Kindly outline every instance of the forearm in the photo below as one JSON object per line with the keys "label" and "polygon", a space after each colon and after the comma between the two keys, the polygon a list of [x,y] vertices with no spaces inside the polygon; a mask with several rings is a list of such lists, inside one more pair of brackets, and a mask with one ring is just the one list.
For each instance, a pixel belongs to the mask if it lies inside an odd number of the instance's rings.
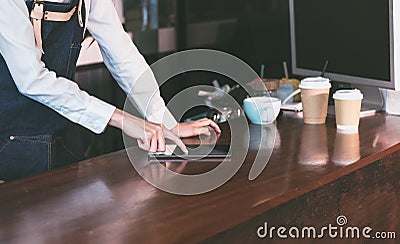
{"label": "forearm", "polygon": [[123,111],[119,109],[116,109],[110,119],[109,125],[119,128],[127,135],[138,140],[138,144],[140,148],[153,152],[160,151],[165,151],[166,146],[165,143],[165,138],[171,139],[173,141],[185,152],[188,152],[185,146],[178,136],[173,133],[159,124],[152,123],[141,119]]}
{"label": "forearm", "polygon": [[100,48],[105,64],[115,79],[128,96],[130,100],[144,117],[156,123],[163,123],[168,129],[176,126],[177,122],[168,110],[160,94],[159,88],[155,77],[146,61],[123,28],[119,20],[116,12],[110,0],[92,0],[90,7],[88,26],[89,31],[99,44]]}

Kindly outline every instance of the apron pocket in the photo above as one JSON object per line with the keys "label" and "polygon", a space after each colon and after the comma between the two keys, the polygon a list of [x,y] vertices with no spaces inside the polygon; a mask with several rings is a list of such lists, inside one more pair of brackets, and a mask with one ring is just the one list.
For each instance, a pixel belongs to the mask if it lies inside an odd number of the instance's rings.
{"label": "apron pocket", "polygon": [[0,149],[0,179],[8,181],[14,180],[48,171],[51,167],[52,149],[51,151],[52,135],[38,135],[36,136],[10,136]]}

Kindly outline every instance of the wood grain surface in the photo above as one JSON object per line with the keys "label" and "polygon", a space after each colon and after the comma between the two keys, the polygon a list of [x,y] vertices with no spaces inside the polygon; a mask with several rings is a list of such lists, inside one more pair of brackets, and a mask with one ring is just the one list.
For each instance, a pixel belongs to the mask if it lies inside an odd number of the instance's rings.
{"label": "wood grain surface", "polygon": [[[250,150],[242,167],[234,177],[218,189],[200,195],[188,196],[175,195],[159,190],[148,183],[136,172],[124,151],[115,152],[29,178],[0,185],[0,243],[84,243],[88,242],[105,243],[172,243],[208,241],[217,242],[222,240],[255,241],[256,226],[268,217],[279,225],[280,212],[285,211],[281,222],[288,224],[294,219],[301,223],[308,223],[308,219],[319,219],[331,223],[333,218],[342,210],[349,214],[349,209],[360,208],[361,214],[354,213],[350,216],[356,225],[356,216],[364,218],[369,211],[376,211],[368,223],[375,224],[383,223],[391,228],[399,229],[399,208],[392,208],[399,199],[398,163],[400,144],[400,117],[379,114],[361,119],[358,135],[343,135],[336,132],[334,118],[328,118],[325,125],[304,125],[300,114],[284,112],[278,119],[276,125],[278,133],[270,160],[262,173],[253,182],[247,179],[257,150],[250,145]],[[163,166],[183,174],[199,174],[214,169],[218,163],[172,163]],[[146,152],[141,152],[134,158],[144,164],[142,173],[164,180],[165,172],[155,171],[147,161]],[[250,125],[250,143],[257,143],[260,127]],[[375,194],[382,185],[386,186],[386,198],[369,198],[369,194]],[[223,133],[219,141],[229,143],[230,133],[227,125],[223,125]],[[358,204],[359,198],[375,204]],[[391,172],[386,179],[384,172]],[[317,211],[325,208],[333,211]],[[384,213],[379,220],[379,211]],[[196,139],[187,140],[193,144]],[[315,217],[309,217],[315,211]]]}

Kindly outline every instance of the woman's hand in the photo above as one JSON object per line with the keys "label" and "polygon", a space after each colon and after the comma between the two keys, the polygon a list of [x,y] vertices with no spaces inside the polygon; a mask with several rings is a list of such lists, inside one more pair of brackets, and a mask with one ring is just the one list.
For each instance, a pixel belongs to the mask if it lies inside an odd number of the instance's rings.
{"label": "woman's hand", "polygon": [[166,137],[174,142],[181,148],[183,152],[188,152],[186,147],[176,134],[165,128],[161,125],[150,122],[139,118],[124,112],[118,109],[116,109],[110,120],[109,124],[113,126],[121,129],[129,136],[137,139],[139,147],[145,150],[152,152],[163,152],[166,150],[165,139]]}
{"label": "woman's hand", "polygon": [[221,133],[221,131],[218,125],[213,121],[207,118],[202,118],[204,119],[196,120],[197,121],[184,122],[180,123],[170,130],[177,136],[182,138],[195,136],[202,135],[211,135],[210,128],[214,129],[217,134]]}

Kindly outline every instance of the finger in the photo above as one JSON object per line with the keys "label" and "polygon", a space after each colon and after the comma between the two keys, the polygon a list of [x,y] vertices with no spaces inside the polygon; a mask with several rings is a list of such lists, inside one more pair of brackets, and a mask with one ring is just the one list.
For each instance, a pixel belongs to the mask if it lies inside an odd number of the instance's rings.
{"label": "finger", "polygon": [[203,118],[198,120],[196,121],[206,121],[210,119],[207,118]]}
{"label": "finger", "polygon": [[156,135],[152,135],[152,137],[151,137],[149,142],[150,144],[150,152],[156,152],[157,150],[157,137]]}
{"label": "finger", "polygon": [[204,119],[206,120],[200,120],[196,122],[199,122],[195,125],[198,126],[211,126],[217,133],[221,133],[221,130],[217,124],[213,121],[209,119]]}
{"label": "finger", "polygon": [[198,135],[207,135],[207,136],[211,135],[211,133],[209,129],[209,127],[200,127],[202,128],[197,128],[197,131],[196,131]]}
{"label": "finger", "polygon": [[155,152],[153,148],[152,150],[152,139],[154,136],[152,130],[152,125],[149,123],[145,122],[144,127],[144,138],[141,138],[142,141],[147,144],[147,150],[151,152]]}
{"label": "finger", "polygon": [[209,123],[213,120],[207,119],[203,120],[201,120],[195,121],[194,126],[199,127],[207,126],[211,124]]}
{"label": "finger", "polygon": [[218,125],[213,121],[209,119],[205,120],[207,121],[202,121],[201,125],[204,126],[209,126],[214,129],[217,133],[220,133],[221,131]]}
{"label": "finger", "polygon": [[210,124],[208,125],[211,126],[217,133],[221,133],[221,129],[219,127],[214,121],[210,120],[209,119]]}
{"label": "finger", "polygon": [[171,140],[176,143],[179,148],[185,153],[186,153],[187,155],[188,151],[185,145],[179,137],[178,137],[170,131],[166,129],[165,128],[164,133],[165,137]]}
{"label": "finger", "polygon": [[157,134],[158,147],[158,151],[165,152],[166,148],[166,145],[164,135],[161,129]]}

